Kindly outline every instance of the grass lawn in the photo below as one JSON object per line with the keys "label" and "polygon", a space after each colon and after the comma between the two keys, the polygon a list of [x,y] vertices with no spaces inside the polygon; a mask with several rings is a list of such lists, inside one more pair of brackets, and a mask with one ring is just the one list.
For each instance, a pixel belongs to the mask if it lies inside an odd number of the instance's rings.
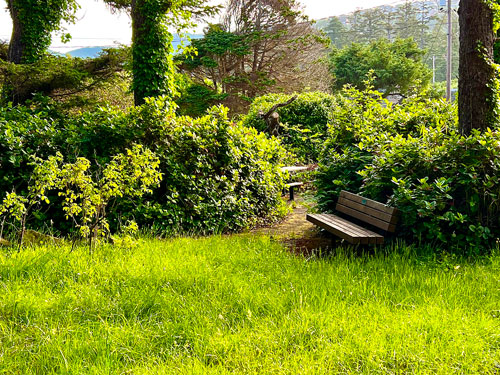
{"label": "grass lawn", "polygon": [[255,238],[236,236],[199,239],[143,240],[135,249],[122,249],[108,245],[98,248],[91,257],[84,248],[71,253],[67,247],[42,247],[14,252],[0,252],[0,374],[118,374],[269,373],[273,374],[380,373],[455,373],[500,374],[500,255],[469,263],[451,258],[439,261],[419,258],[406,248],[397,248],[385,255],[348,256],[340,254],[321,258],[307,258],[290,255],[267,237]]}

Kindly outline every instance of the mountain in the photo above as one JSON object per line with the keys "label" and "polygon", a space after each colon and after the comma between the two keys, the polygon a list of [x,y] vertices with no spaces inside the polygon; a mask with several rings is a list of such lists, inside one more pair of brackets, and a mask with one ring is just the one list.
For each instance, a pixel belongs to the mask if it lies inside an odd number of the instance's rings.
{"label": "mountain", "polygon": [[[73,57],[84,58],[93,58],[98,57],[102,50],[106,48],[111,48],[104,46],[95,46],[93,47],[86,47],[73,50],[68,52],[67,54]],[[182,41],[182,39],[175,33],[172,44],[176,51]],[[190,39],[196,39],[203,38],[203,34],[188,34]],[[55,52],[53,53],[55,54],[62,55]],[[186,41],[186,45],[190,44]]]}
{"label": "mountain", "polygon": [[94,47],[89,47],[81,48],[67,52],[69,53],[67,54],[73,57],[84,58],[94,58],[99,56],[99,55],[105,47],[101,47],[98,46]]}

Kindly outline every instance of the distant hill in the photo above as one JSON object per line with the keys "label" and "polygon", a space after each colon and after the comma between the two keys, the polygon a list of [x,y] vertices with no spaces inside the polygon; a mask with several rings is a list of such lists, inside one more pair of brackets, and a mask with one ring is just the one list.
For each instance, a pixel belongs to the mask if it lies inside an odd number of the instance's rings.
{"label": "distant hill", "polygon": [[105,47],[101,47],[98,46],[94,47],[89,47],[81,48],[67,52],[69,53],[67,54],[73,57],[84,58],[94,58],[99,56],[99,55]]}
{"label": "distant hill", "polygon": [[[355,12],[352,12],[348,14],[344,14],[337,16],[332,16],[319,19],[315,20],[316,21],[315,26],[316,28],[321,30],[326,28],[330,21],[330,19],[336,17],[345,25],[348,21],[348,17]],[[394,11],[396,11],[398,5],[382,5],[370,8],[363,9],[360,11],[367,11],[375,9],[391,9]],[[443,8],[440,4],[441,4],[441,0],[424,0],[415,3],[418,4],[422,2],[435,5],[436,7]],[[452,8],[456,10],[459,4],[459,0],[451,0]]]}
{"label": "distant hill", "polygon": [[[88,47],[76,49],[68,52],[67,54],[73,57],[84,58],[93,58],[98,57],[102,50],[110,47],[102,46],[96,46],[92,47]],[[180,44],[181,44],[181,40],[177,34],[174,34],[173,45],[175,51]],[[190,39],[196,39],[203,38],[203,34],[189,34]],[[64,55],[56,52],[51,53],[58,55]],[[185,43],[188,44],[190,43]]]}

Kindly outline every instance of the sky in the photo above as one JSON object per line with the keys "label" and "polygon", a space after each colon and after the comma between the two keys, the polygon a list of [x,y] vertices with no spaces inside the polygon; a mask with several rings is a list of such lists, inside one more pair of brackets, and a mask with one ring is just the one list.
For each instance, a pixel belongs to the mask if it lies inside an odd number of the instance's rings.
{"label": "sky", "polygon": [[[74,49],[92,46],[111,46],[119,44],[130,44],[131,36],[131,28],[130,19],[127,14],[112,14],[108,8],[101,1],[91,0],[78,0],[81,8],[77,14],[78,21],[73,25],[68,25],[67,30],[72,36],[72,41],[64,45],[58,36],[53,37],[52,50],[64,53]],[[345,14],[360,9],[364,9],[390,3],[394,4],[398,0],[302,0],[301,2],[304,7],[304,12],[313,19],[319,19],[336,15]],[[5,1],[4,6],[0,11],[0,40],[9,40],[12,30],[12,25]],[[201,33],[200,30],[193,31]]]}

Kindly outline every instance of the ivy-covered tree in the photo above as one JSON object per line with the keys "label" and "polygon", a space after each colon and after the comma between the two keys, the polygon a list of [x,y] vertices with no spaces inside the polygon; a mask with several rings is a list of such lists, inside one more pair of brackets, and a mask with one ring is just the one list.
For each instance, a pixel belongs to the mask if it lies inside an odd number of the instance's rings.
{"label": "ivy-covered tree", "polygon": [[354,43],[341,50],[334,50],[330,57],[330,67],[334,82],[333,87],[336,91],[348,83],[360,89],[365,89],[366,76],[372,70],[374,79],[373,84],[374,88],[384,92],[384,97],[393,94],[399,94],[405,96],[414,91],[425,87],[430,83],[431,71],[422,63],[421,59],[424,53],[412,39],[398,39],[392,43],[383,38],[368,44],[362,44]]}
{"label": "ivy-covered tree", "polygon": [[73,22],[75,12],[78,8],[78,3],[74,0],[7,0],[7,5],[12,19],[13,27],[8,54],[8,61],[17,64],[28,63],[32,63],[37,61],[44,56],[51,43],[51,33],[61,29],[61,21]]}
{"label": "ivy-covered tree", "polygon": [[132,54],[133,60],[132,64],[133,78],[132,87],[134,94],[134,101],[137,106],[145,103],[145,98],[161,96],[173,97],[177,92],[174,80],[173,49],[172,43],[173,35],[169,30],[169,26],[182,30],[193,25],[192,19],[206,15],[214,15],[219,7],[205,6],[206,0],[105,0],[113,9],[129,11],[132,21]]}
{"label": "ivy-covered tree", "polygon": [[131,0],[132,36],[133,78],[132,89],[134,93],[134,100],[136,105],[143,105],[145,97],[153,97],[165,95],[173,98],[175,91],[173,57],[172,34],[168,31],[166,19],[167,13],[172,10],[172,0]]}

